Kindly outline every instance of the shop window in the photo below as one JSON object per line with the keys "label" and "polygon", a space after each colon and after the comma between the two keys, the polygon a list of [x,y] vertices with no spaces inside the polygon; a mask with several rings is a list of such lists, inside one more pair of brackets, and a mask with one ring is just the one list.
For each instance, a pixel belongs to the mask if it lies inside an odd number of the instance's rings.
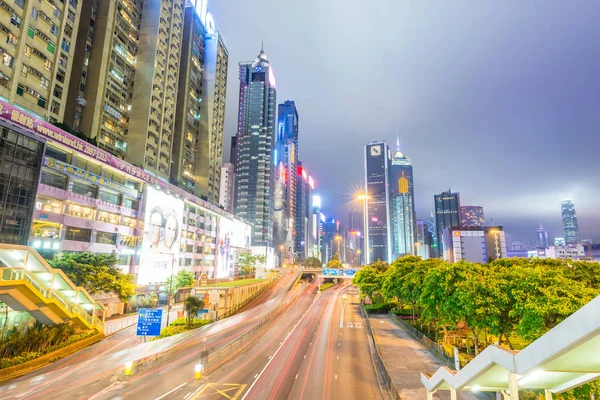
{"label": "shop window", "polygon": [[100,190],[99,198],[100,200],[108,202],[112,204],[119,205],[120,205],[120,198],[119,194],[103,189]]}
{"label": "shop window", "polygon": [[123,204],[124,206],[134,210],[138,210],[139,206],[139,202],[136,200],[125,197],[124,196]]}
{"label": "shop window", "polygon": [[66,163],[68,158],[68,153],[65,152],[57,148],[50,145],[47,145],[45,154],[47,156]]}
{"label": "shop window", "polygon": [[46,221],[33,221],[31,232],[33,237],[37,238],[48,239],[58,239],[60,231],[60,224],[49,223]]}
{"label": "shop window", "polygon": [[120,246],[133,247],[135,247],[135,236],[131,235],[121,235],[119,243]]}
{"label": "shop window", "polygon": [[115,233],[104,232],[98,231],[96,235],[96,243],[107,244],[112,244],[112,245],[116,244],[116,240],[117,234]]}
{"label": "shop window", "polygon": [[62,201],[55,199],[43,196],[37,196],[35,205],[35,209],[40,211],[44,213],[62,214],[63,205]]}
{"label": "shop window", "polygon": [[97,194],[98,187],[94,185],[75,180],[73,183],[71,192],[94,198],[96,198]]}
{"label": "shop window", "polygon": [[123,216],[121,225],[124,226],[131,227],[129,228],[135,229],[136,225],[136,219],[128,217]]}
{"label": "shop window", "polygon": [[43,170],[41,176],[40,182],[43,184],[61,189],[65,190],[67,185],[67,177],[63,175],[47,170]]}
{"label": "shop window", "polygon": [[65,214],[76,217],[81,218],[90,219],[88,220],[93,220],[94,216],[94,210],[91,208],[83,206],[76,204],[69,204],[69,206]]}
{"label": "shop window", "polygon": [[65,233],[65,239],[70,240],[84,242],[90,242],[91,230],[89,229],[80,228],[67,226]]}
{"label": "shop window", "polygon": [[98,216],[98,221],[109,223],[116,225],[118,225],[119,217],[117,214],[110,213],[103,211],[99,211]]}

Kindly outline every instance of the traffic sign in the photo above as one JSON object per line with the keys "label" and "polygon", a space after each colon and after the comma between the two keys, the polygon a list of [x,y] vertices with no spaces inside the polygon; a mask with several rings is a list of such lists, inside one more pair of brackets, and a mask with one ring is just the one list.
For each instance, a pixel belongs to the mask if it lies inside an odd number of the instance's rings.
{"label": "traffic sign", "polygon": [[160,335],[162,316],[162,309],[157,309],[145,308],[139,310],[137,329],[137,336],[158,336]]}
{"label": "traffic sign", "polygon": [[207,342],[207,338],[205,337],[203,337],[202,340],[205,344]]}
{"label": "traffic sign", "polygon": [[366,303],[364,304],[370,305],[371,303],[371,298],[368,296],[366,296],[364,302]]}

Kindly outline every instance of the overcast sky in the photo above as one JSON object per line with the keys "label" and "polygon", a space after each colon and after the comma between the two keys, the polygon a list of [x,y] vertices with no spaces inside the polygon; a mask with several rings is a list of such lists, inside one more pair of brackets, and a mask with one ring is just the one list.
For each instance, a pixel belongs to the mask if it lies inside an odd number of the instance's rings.
{"label": "overcast sky", "polygon": [[[483,205],[487,222],[504,225],[510,240],[534,241],[540,221],[548,228],[550,237],[563,236],[559,201],[570,197],[575,203],[582,237],[600,237],[600,1],[536,1],[314,0],[211,0],[209,5],[228,46],[230,56],[226,136],[235,135],[239,88],[237,63],[256,58],[262,41],[277,78],[278,102],[295,99],[300,115],[300,158],[317,182],[326,215],[346,221],[352,195],[363,183],[363,151],[365,142],[384,139],[393,147],[399,133],[403,151],[413,159],[417,217],[426,218],[433,209],[433,194],[449,189],[460,192],[462,205]],[[224,153],[229,156],[228,140]]]}

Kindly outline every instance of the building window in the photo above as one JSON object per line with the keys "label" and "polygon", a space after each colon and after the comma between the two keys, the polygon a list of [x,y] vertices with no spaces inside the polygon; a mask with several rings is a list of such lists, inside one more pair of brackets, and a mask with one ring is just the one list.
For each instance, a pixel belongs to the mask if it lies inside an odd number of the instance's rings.
{"label": "building window", "polygon": [[35,20],[39,19],[38,18],[38,9],[34,7],[32,10],[32,18]]}
{"label": "building window", "polygon": [[58,28],[57,27],[55,24],[51,24],[50,28],[50,32],[54,35],[56,36],[58,32]]}
{"label": "building window", "polygon": [[26,65],[22,65],[21,72],[23,76],[27,76],[28,68]]}
{"label": "building window", "polygon": [[30,38],[34,38],[35,33],[35,29],[33,27],[29,26],[28,29],[28,35]]}
{"label": "building window", "polygon": [[19,84],[17,88],[17,92],[16,90],[17,95],[23,96],[24,90],[24,86],[20,84]]}
{"label": "building window", "polygon": [[9,33],[7,35],[6,43],[10,44],[14,46],[16,46],[18,38],[14,35],[15,34]]}
{"label": "building window", "polygon": [[117,214],[105,212],[106,211],[99,211],[98,217],[98,221],[108,223],[115,225],[118,225],[119,221],[119,217]]}
{"label": "building window", "polygon": [[99,199],[108,202],[112,204],[119,205],[120,203],[119,194],[107,191],[108,190],[101,189],[100,192]]}
{"label": "building window", "polygon": [[74,180],[72,186],[72,192],[94,198],[96,198],[98,189],[97,186],[89,184],[76,180]]}
{"label": "building window", "polygon": [[45,60],[44,67],[46,70],[51,71],[52,67],[52,63],[49,59]]}
{"label": "building window", "polygon": [[31,47],[27,45],[25,45],[24,52],[24,53],[27,57],[31,57]]}
{"label": "building window", "polygon": [[5,53],[2,57],[2,63],[7,66],[11,68],[12,68],[14,60],[14,58],[8,54]]}
{"label": "building window", "polygon": [[15,5],[16,3],[19,7],[24,8],[24,6],[25,0],[15,0]]}
{"label": "building window", "polygon": [[20,27],[22,20],[19,16],[13,14],[11,17],[11,23],[16,26],[19,27]]}
{"label": "building window", "polygon": [[41,78],[40,83],[41,86],[47,89],[49,85],[49,80],[45,78]]}
{"label": "building window", "polygon": [[45,169],[42,171],[40,183],[64,190],[67,185],[67,177],[51,171]]}
{"label": "building window", "polygon": [[46,150],[46,156],[50,157],[55,159],[66,163],[68,159],[68,153],[51,145],[47,145]]}
{"label": "building window", "polygon": [[136,210],[139,208],[139,202],[136,200],[125,197],[124,196],[123,202],[123,206],[124,206],[131,209]]}
{"label": "building window", "polygon": [[88,229],[66,226],[65,239],[67,240],[71,240],[75,241],[88,242],[90,241],[91,231],[92,230]]}
{"label": "building window", "polygon": [[46,213],[63,214],[63,205],[62,201],[55,199],[43,196],[37,196],[35,205],[35,209],[44,212],[42,213]]}
{"label": "building window", "polygon": [[107,244],[112,244],[112,245],[116,244],[116,238],[117,234],[115,233],[104,232],[98,231],[96,235],[96,243]]}
{"label": "building window", "polygon": [[55,50],[56,48],[54,44],[50,42],[48,42],[47,49],[51,54],[55,54]]}
{"label": "building window", "polygon": [[41,97],[39,97],[37,103],[38,106],[44,108],[46,108],[47,100],[45,98]]}
{"label": "building window", "polygon": [[60,86],[56,85],[55,86],[53,92],[53,94],[56,98],[61,99],[62,97],[62,88]]}
{"label": "building window", "polygon": [[92,220],[94,219],[94,210],[91,208],[83,206],[76,204],[70,204],[65,213],[67,215],[85,219]]}

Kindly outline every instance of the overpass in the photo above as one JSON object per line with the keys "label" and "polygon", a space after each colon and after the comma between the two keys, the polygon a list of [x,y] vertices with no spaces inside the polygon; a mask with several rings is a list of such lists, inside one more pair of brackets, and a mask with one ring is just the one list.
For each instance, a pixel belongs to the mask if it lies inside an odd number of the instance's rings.
{"label": "overpass", "polygon": [[96,329],[103,333],[103,321],[98,318],[97,313],[104,310],[103,306],[95,301],[85,289],[77,286],[66,276],[62,270],[52,268],[32,247],[6,244],[0,244],[0,300],[16,311],[25,311],[42,324],[57,324],[72,321],[76,327],[83,330]]}
{"label": "overpass", "polygon": [[362,268],[304,268],[299,270],[303,274],[313,274],[319,278],[326,278],[349,279],[353,279],[354,275]]}

